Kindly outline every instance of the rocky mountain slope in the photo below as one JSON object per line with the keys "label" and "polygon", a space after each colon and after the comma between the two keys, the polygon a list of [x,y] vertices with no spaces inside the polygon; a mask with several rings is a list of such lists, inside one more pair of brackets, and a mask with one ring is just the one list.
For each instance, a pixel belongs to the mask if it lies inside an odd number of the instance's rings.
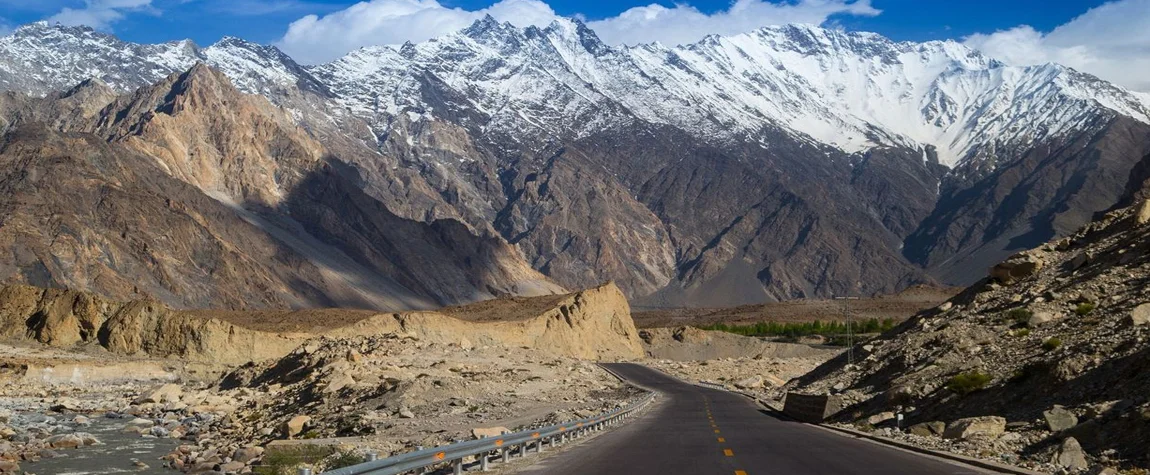
{"label": "rocky mountain slope", "polygon": [[[1145,281],[1150,273],[1150,202],[1142,201],[1135,206],[1111,211],[1072,235],[1016,255],[992,268],[991,275],[940,307],[919,314],[896,329],[854,350],[858,363],[849,365],[845,354],[807,374],[794,386],[803,391],[840,394],[846,406],[837,419],[877,425],[892,425],[893,411],[905,412],[917,442],[1057,470],[1080,470],[1088,465],[1146,469],[1150,462],[1142,448],[1150,440],[1147,365],[1150,300]],[[931,435],[946,435],[947,443]]]}
{"label": "rocky mountain slope", "polygon": [[35,99],[8,93],[0,102],[6,131],[0,157],[5,164],[5,216],[0,226],[0,239],[8,242],[4,279],[36,285],[90,289],[114,298],[157,297],[179,307],[221,307],[238,308],[336,306],[384,309],[428,308],[509,294],[537,295],[563,290],[529,267],[501,238],[453,220],[414,221],[397,216],[355,184],[356,176],[282,112],[262,98],[239,93],[224,75],[200,64],[129,95],[117,96],[100,81],[88,81],[68,92]]}
{"label": "rocky mountain slope", "polygon": [[[203,49],[188,42],[137,46],[87,29],[31,24],[0,40],[0,88],[36,95],[65,90],[95,75],[123,94],[203,62],[225,73],[243,92],[265,95],[340,163],[356,187],[399,217],[428,223],[447,218],[506,241],[533,268],[567,287],[586,287],[610,279],[644,304],[728,305],[798,297],[891,292],[918,282],[970,283],[989,263],[1073,230],[1115,203],[1138,160],[1150,152],[1150,109],[1138,95],[1062,66],[1010,67],[953,42],[897,43],[873,34],[788,25],[673,47],[656,44],[622,48],[607,46],[579,21],[559,20],[545,28],[517,28],[486,18],[459,32],[418,44],[362,48],[326,65],[301,66],[276,49],[230,37]],[[224,186],[228,199],[275,200],[279,183],[257,179],[270,168],[227,185],[206,176],[210,187]],[[109,140],[123,140],[133,124],[117,121],[98,130]],[[303,150],[315,150],[315,144],[297,140]]]}

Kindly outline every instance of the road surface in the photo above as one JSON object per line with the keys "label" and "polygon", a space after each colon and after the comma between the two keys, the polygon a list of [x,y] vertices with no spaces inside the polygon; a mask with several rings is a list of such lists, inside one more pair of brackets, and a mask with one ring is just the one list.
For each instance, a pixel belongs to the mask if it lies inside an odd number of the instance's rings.
{"label": "road surface", "polygon": [[659,403],[641,417],[585,443],[549,457],[520,473],[585,475],[598,474],[657,475],[682,474],[764,475],[842,475],[861,474],[872,475],[980,474],[993,473],[849,437],[845,437],[814,426],[779,419],[762,412],[756,403],[740,395],[691,385],[644,366],[632,364],[610,364],[609,368],[633,383],[663,393]]}

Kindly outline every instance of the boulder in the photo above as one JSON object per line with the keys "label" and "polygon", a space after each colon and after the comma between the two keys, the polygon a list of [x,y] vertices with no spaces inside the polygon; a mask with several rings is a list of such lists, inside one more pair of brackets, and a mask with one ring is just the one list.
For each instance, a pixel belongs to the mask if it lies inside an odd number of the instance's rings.
{"label": "boulder", "polygon": [[4,460],[0,460],[0,473],[20,473],[21,471],[19,463],[12,461]]}
{"label": "boulder", "polygon": [[182,386],[175,384],[165,384],[158,387],[143,392],[134,402],[136,404],[157,403],[178,402],[182,394]]}
{"label": "boulder", "polygon": [[220,465],[219,471],[220,471],[226,474],[233,474],[241,472],[246,466],[245,464],[237,461],[232,461]]}
{"label": "boulder", "polygon": [[1078,424],[1078,418],[1074,413],[1062,407],[1057,405],[1048,411],[1044,411],[1043,415],[1049,429],[1053,432],[1060,432],[1072,428]]}
{"label": "boulder", "polygon": [[948,425],[943,435],[948,439],[959,439],[963,440],[974,439],[994,439],[1000,436],[1005,432],[1006,420],[998,416],[985,416],[960,419]]}
{"label": "boulder", "polygon": [[1150,303],[1144,303],[1134,308],[1130,313],[1127,319],[1127,322],[1134,326],[1143,326],[1150,323]]}
{"label": "boulder", "polygon": [[866,422],[872,426],[876,426],[885,422],[892,420],[896,418],[895,412],[881,412],[883,413],[876,414],[869,417]]}
{"label": "boulder", "polygon": [[1037,327],[1047,323],[1062,319],[1062,314],[1054,312],[1044,311],[1038,311],[1033,313],[1027,324],[1030,327]]}
{"label": "boulder", "polygon": [[1089,467],[1084,452],[1078,441],[1072,437],[1067,437],[1055,452],[1050,463],[1073,471],[1084,470]]}
{"label": "boulder", "polygon": [[302,433],[304,428],[311,420],[310,416],[300,415],[292,418],[283,424],[282,430],[285,435],[290,438]]}
{"label": "boulder", "polygon": [[82,438],[74,434],[62,434],[49,437],[45,441],[51,448],[58,449],[71,449],[84,446],[84,442]]}
{"label": "boulder", "polygon": [[506,433],[512,432],[505,427],[499,426],[494,427],[482,428],[472,428],[472,436],[476,439],[480,439],[493,437],[497,437]]}
{"label": "boulder", "polygon": [[155,424],[152,420],[140,418],[135,418],[127,423],[126,427],[136,429],[147,429],[153,426]]}
{"label": "boulder", "polygon": [[734,384],[736,388],[743,389],[756,389],[764,387],[764,378],[759,375],[755,375],[736,382]]}
{"label": "boulder", "polygon": [[990,276],[1002,283],[1006,284],[1029,277],[1034,275],[1043,268],[1045,264],[1043,260],[1037,256],[1026,254],[1021,254],[1013,257],[1005,261],[994,266],[990,271]]}
{"label": "boulder", "polygon": [[232,457],[233,461],[237,461],[246,464],[258,458],[263,454],[264,450],[262,447],[255,446],[239,447],[234,451]]}
{"label": "boulder", "polygon": [[949,310],[953,308],[953,303],[949,302],[944,302],[944,303],[940,305],[937,307],[938,311],[943,312],[949,311]]}
{"label": "boulder", "polygon": [[398,412],[399,418],[411,419],[416,417],[414,413],[409,408],[405,407],[401,407]]}
{"label": "boulder", "polygon": [[1137,210],[1135,214],[1135,220],[1138,225],[1144,225],[1150,222],[1150,200],[1143,200],[1138,206]]}
{"label": "boulder", "polygon": [[1064,269],[1071,272],[1078,270],[1090,262],[1091,256],[1086,251],[1078,254],[1064,264]]}
{"label": "boulder", "polygon": [[923,437],[938,436],[943,435],[947,426],[944,422],[938,421],[932,421],[913,425],[908,428],[909,433]]}

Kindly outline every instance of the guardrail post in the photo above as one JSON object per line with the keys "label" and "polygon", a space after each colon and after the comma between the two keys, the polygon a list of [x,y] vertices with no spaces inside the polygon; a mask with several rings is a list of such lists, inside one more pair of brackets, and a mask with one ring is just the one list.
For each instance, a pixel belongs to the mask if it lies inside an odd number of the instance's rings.
{"label": "guardrail post", "polygon": [[526,442],[520,446],[520,458],[522,458],[526,457],[529,442]]}
{"label": "guardrail post", "polygon": [[378,453],[374,452],[368,452],[366,455],[366,461],[374,461],[378,460]]}
{"label": "guardrail post", "polygon": [[310,468],[304,467],[300,467],[298,470],[298,475],[312,475],[312,469]]}
{"label": "guardrail post", "polygon": [[490,453],[480,454],[480,471],[489,471],[489,459]]}
{"label": "guardrail post", "polygon": [[543,451],[543,447],[544,441],[545,440],[541,439],[537,441],[537,445],[536,452],[538,453],[542,453]]}
{"label": "guardrail post", "polygon": [[509,461],[509,452],[508,448],[505,447],[501,449],[502,462],[504,463],[508,463]]}
{"label": "guardrail post", "polygon": [[456,459],[453,463],[453,471],[454,475],[462,475],[463,470],[463,459]]}

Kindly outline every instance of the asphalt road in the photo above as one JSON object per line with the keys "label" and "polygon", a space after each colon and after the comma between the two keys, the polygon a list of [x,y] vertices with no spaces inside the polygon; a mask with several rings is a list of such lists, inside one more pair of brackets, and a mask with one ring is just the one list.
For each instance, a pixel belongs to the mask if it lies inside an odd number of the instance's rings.
{"label": "asphalt road", "polygon": [[609,368],[635,384],[663,393],[659,403],[641,417],[585,443],[550,456],[520,473],[589,475],[597,474],[660,475],[673,474],[796,475],[819,474],[836,475],[859,474],[889,475],[902,474],[979,474],[992,473],[854,438],[842,436],[817,427],[776,418],[762,411],[756,403],[736,394],[691,385],[644,366],[632,364],[610,364]]}

